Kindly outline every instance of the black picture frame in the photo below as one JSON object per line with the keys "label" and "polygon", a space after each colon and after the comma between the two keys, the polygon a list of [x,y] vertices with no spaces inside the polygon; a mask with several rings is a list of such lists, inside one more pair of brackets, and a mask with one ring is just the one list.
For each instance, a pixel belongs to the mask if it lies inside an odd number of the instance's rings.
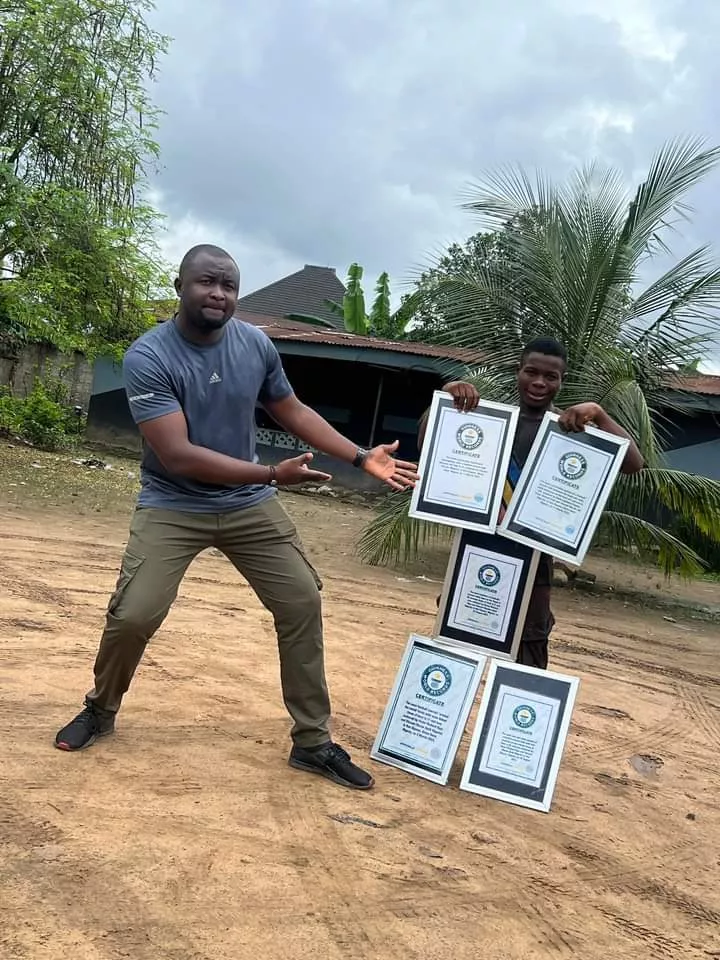
{"label": "black picture frame", "polygon": [[[579,685],[579,678],[540,670],[519,664],[491,661],[461,781],[460,788],[477,794],[549,813]],[[520,774],[501,774],[488,762],[487,757],[491,756],[495,739],[507,735],[501,725],[502,697],[511,696],[537,704],[542,697],[555,702],[552,725],[546,728],[541,746],[542,762],[533,782],[526,782]]]}
{"label": "black picture frame", "polygon": [[[434,639],[412,634],[407,643],[370,754],[372,759],[406,771],[441,785],[446,784],[479,686],[486,661],[485,656],[450,648]],[[453,672],[461,665],[467,676],[465,684],[460,686],[461,698],[455,701],[452,707],[442,703],[442,707],[448,714],[447,732],[443,732],[444,750],[438,750],[436,757],[431,753],[426,757],[416,752],[416,747],[409,743],[404,743],[404,751],[393,747],[393,728],[398,711],[402,712],[408,704],[406,683],[412,676],[413,659],[417,655],[425,659],[427,668],[431,664],[440,665],[440,669],[447,667]],[[423,701],[432,700],[422,690],[418,690]],[[417,680],[410,680],[410,690]]]}
{"label": "black picture frame", "polygon": [[[568,435],[559,425],[559,415],[546,412],[497,533],[501,536],[526,545],[576,566],[581,564],[590,546],[602,513],[621,467],[629,442],[626,438],[615,436],[587,425],[583,431]],[[517,519],[523,508],[550,439],[558,435],[576,447],[584,447],[601,451],[614,458],[597,492],[592,510],[588,514],[576,539],[575,545],[557,539],[544,531],[533,528]]]}
{"label": "black picture frame", "polygon": [[[519,411],[518,407],[481,401],[476,409],[466,414],[459,413],[455,408],[452,395],[439,391],[435,391],[428,416],[427,427],[419,462],[420,481],[415,486],[411,500],[409,512],[412,517],[437,523],[467,529],[494,531],[497,526]],[[460,428],[463,416],[469,424],[479,415],[502,421],[503,433],[500,450],[489,485],[491,493],[483,507],[464,507],[436,502],[427,498],[432,476],[432,470],[439,432],[445,412],[451,412],[457,415]]]}
{"label": "black picture frame", "polygon": [[[434,636],[471,648],[494,658],[515,660],[520,644],[528,607],[538,568],[540,554],[527,545],[480,531],[458,530],[454,539],[435,624]],[[505,560],[516,567],[517,581],[512,584],[510,602],[503,607],[500,629],[491,632],[486,628],[457,625],[457,614],[462,601],[461,592],[469,561],[473,555],[478,558],[485,555],[488,566],[498,569],[497,560]],[[493,590],[478,584],[477,593],[482,600],[482,593]],[[492,594],[488,599],[492,601],[497,594]]]}

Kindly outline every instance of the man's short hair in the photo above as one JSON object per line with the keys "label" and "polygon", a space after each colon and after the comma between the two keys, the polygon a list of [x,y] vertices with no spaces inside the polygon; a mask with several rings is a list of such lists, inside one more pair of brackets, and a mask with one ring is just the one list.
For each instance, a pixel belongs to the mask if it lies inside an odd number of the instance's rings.
{"label": "man's short hair", "polygon": [[567,364],[567,352],[565,347],[556,339],[549,337],[538,337],[527,343],[522,352],[521,357],[521,363],[524,363],[527,357],[531,353],[537,353],[561,358],[564,364]]}
{"label": "man's short hair", "polygon": [[184,256],[179,267],[179,276],[182,277],[186,269],[194,262],[196,258],[202,254],[209,254],[212,256],[225,258],[235,262],[231,255],[222,248],[211,244],[201,244],[193,246]]}

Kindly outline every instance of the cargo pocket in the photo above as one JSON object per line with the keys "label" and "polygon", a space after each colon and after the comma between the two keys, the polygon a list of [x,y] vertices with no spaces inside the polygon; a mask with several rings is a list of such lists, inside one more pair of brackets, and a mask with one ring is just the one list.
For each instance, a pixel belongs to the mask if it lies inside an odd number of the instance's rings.
{"label": "cargo pocket", "polygon": [[310,561],[307,555],[304,547],[299,537],[294,537],[291,542],[293,547],[301,557],[310,571],[313,577],[318,590],[318,591],[322,591],[323,587],[323,583],[316,569]]}
{"label": "cargo pocket", "polygon": [[118,606],[127,588],[132,581],[145,559],[145,558],[126,550],[124,554],[118,579],[116,583],[115,589],[110,598],[107,609],[110,614],[114,613]]}

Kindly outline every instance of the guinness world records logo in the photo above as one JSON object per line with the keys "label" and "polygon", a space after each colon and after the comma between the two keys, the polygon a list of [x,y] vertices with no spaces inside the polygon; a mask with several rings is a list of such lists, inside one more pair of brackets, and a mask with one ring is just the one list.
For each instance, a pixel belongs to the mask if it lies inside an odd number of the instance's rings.
{"label": "guinness world records logo", "polygon": [[536,721],[536,712],[532,706],[525,704],[521,704],[513,710],[512,719],[514,724],[521,729],[528,729],[534,725]]}
{"label": "guinness world records logo", "polygon": [[489,588],[495,587],[499,583],[501,576],[499,569],[495,565],[487,563],[483,565],[479,568],[477,577],[480,585]]}
{"label": "guinness world records logo", "polygon": [[466,450],[474,450],[481,446],[484,439],[484,435],[482,429],[474,423],[469,422],[460,426],[456,433],[456,439],[459,446]]}
{"label": "guinness world records logo", "polygon": [[563,454],[558,463],[558,470],[563,477],[570,480],[577,480],[584,476],[587,471],[587,461],[583,454],[574,451]]}
{"label": "guinness world records logo", "polygon": [[439,697],[446,693],[450,688],[452,683],[452,677],[450,671],[443,665],[435,664],[426,668],[423,673],[421,679],[421,685],[426,694],[433,697]]}

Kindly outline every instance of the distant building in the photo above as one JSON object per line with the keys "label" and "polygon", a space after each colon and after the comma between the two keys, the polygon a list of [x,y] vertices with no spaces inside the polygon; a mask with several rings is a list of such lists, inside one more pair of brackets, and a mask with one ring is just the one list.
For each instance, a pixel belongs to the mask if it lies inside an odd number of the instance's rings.
{"label": "distant building", "polygon": [[[399,457],[416,458],[417,421],[429,402],[433,391],[481,360],[479,353],[414,342],[391,341],[346,333],[342,319],[328,310],[325,300],[341,303],[346,290],[332,268],[306,265],[302,270],[239,299],[235,316],[264,330],[277,346],[288,376],[299,397],[355,442],[366,446],[399,440]],[[89,405],[87,432],[89,440],[126,449],[140,450],[141,440],[128,408],[119,365],[102,357],[96,362],[92,397]],[[256,411],[258,452],[263,461],[273,463],[308,449],[306,445],[281,430],[261,407]],[[327,469],[341,484],[366,486],[375,483],[363,473],[319,455],[315,461],[319,469]],[[312,317],[331,323],[331,327],[301,322],[300,317]]]}
{"label": "distant building", "polygon": [[338,277],[334,268],[308,265],[301,270],[240,298],[237,309],[241,313],[282,319],[297,316],[315,317],[327,321],[339,329],[344,329],[342,317],[339,317],[328,308],[326,300],[340,304],[347,290]]}
{"label": "distant building", "polygon": [[[399,456],[407,460],[416,457],[417,420],[428,405],[433,391],[481,362],[480,352],[409,341],[392,341],[346,333],[341,319],[328,310],[325,301],[341,302],[346,290],[332,268],[306,265],[302,270],[239,299],[235,316],[264,330],[277,347],[290,380],[300,399],[325,417],[337,429],[359,444],[367,446],[399,439]],[[669,387],[664,425],[671,443],[665,459],[669,467],[720,479],[720,377],[693,375]],[[139,450],[142,442],[130,414],[118,364],[102,358],[96,362],[88,419],[88,439],[117,447]],[[263,462],[276,462],[307,449],[306,445],[282,431],[260,407],[256,412],[258,452]],[[332,473],[338,482],[352,486],[372,484],[366,475],[319,455],[315,465]],[[332,323],[332,328],[302,322],[297,318],[310,316]]]}
{"label": "distant building", "polygon": [[682,378],[677,386],[682,389],[668,389],[668,409],[666,414],[667,422],[661,425],[667,431],[668,445],[664,458],[668,468],[720,480],[720,376],[698,374]]}

